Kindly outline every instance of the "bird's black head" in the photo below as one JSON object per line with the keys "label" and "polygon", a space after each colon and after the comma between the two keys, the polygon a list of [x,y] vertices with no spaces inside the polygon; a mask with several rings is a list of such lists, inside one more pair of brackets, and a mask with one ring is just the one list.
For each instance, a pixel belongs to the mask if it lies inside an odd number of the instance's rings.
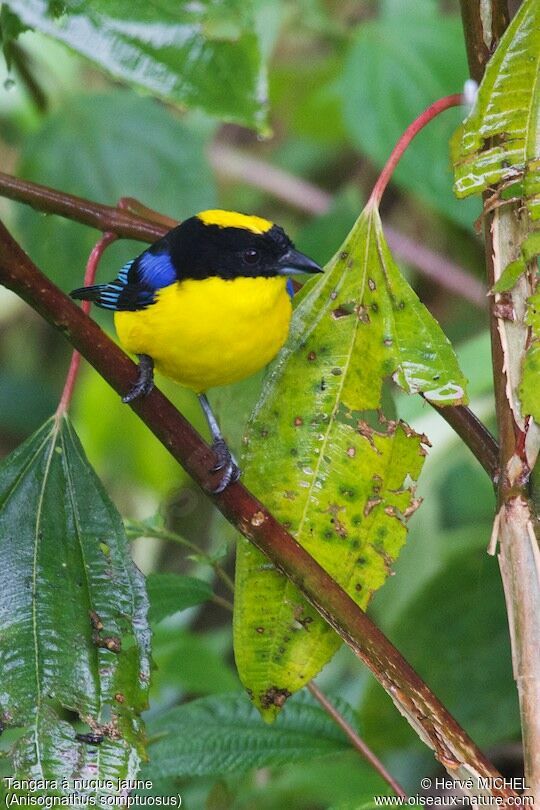
{"label": "bird's black head", "polygon": [[184,221],[148,250],[155,253],[168,252],[179,278],[203,279],[216,276],[226,279],[233,279],[239,276],[250,277],[266,277],[321,272],[319,265],[295,249],[293,244],[282,228],[262,218],[226,211],[213,210],[203,212]]}

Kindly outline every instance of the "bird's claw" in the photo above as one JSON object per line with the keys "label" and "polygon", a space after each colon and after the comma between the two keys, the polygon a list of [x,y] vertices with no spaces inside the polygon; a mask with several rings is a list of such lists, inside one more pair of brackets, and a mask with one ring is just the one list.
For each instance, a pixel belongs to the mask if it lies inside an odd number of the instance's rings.
{"label": "bird's claw", "polygon": [[212,449],[217,459],[216,463],[209,469],[211,473],[222,471],[221,479],[217,486],[211,490],[213,494],[219,494],[225,490],[229,485],[236,482],[240,477],[241,471],[223,439],[218,439],[213,442]]}
{"label": "bird's claw", "polygon": [[126,395],[122,397],[122,401],[125,405],[140,397],[148,395],[154,387],[154,383],[153,380],[148,381],[148,380],[139,376],[137,381]]}
{"label": "bird's claw", "polygon": [[148,395],[154,387],[153,369],[154,365],[151,357],[142,353],[139,357],[138,374],[137,381],[126,395],[122,397],[122,402],[126,404],[131,402],[140,397]]}

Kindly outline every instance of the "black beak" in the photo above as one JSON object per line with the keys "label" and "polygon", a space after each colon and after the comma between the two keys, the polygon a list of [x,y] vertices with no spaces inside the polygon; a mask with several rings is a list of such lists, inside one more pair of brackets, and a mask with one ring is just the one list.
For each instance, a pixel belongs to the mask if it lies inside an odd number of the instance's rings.
{"label": "black beak", "polygon": [[281,258],[278,263],[278,274],[288,276],[298,274],[310,274],[324,272],[318,264],[308,257],[295,249],[291,247]]}

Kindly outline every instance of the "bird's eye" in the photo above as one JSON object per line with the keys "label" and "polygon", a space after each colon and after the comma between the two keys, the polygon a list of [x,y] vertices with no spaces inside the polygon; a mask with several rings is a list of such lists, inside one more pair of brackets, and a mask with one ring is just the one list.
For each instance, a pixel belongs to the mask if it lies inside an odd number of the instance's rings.
{"label": "bird's eye", "polygon": [[247,249],[242,253],[244,262],[250,265],[254,265],[258,263],[260,257],[259,252],[255,249]]}

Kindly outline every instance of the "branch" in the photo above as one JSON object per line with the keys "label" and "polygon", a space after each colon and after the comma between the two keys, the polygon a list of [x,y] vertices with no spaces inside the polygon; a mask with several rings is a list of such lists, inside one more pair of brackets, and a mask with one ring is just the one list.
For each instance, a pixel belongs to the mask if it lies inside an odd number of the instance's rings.
{"label": "branch", "polygon": [[[239,483],[235,483],[218,496],[209,495],[225,517],[298,587],[328,623],[368,667],[418,734],[452,776],[462,779],[472,778],[476,786],[478,777],[499,777],[498,773],[400,653],[349,596],[252,495]],[[4,227],[0,224],[0,282],[16,293],[69,340],[120,395],[127,393],[136,375],[136,367],[99,327],[37,269]],[[214,461],[212,453],[191,426],[158,389],[154,389],[146,398],[132,402],[131,406],[147,426],[199,485],[208,489],[208,471]],[[494,782],[491,795],[507,798],[516,795],[501,782]],[[477,786],[473,792],[482,792]]]}
{"label": "branch", "polygon": [[97,203],[38,184],[16,178],[10,175],[0,172],[0,195],[27,204],[41,212],[59,215],[105,232],[111,232],[120,237],[146,242],[156,241],[166,233],[169,227],[151,220],[147,216],[134,214],[129,210]]}
{"label": "branch", "polygon": [[485,469],[494,484],[498,483],[499,475],[499,447],[491,433],[472,411],[467,406],[456,406],[438,407],[432,403],[429,403],[452,428],[468,447]]}

